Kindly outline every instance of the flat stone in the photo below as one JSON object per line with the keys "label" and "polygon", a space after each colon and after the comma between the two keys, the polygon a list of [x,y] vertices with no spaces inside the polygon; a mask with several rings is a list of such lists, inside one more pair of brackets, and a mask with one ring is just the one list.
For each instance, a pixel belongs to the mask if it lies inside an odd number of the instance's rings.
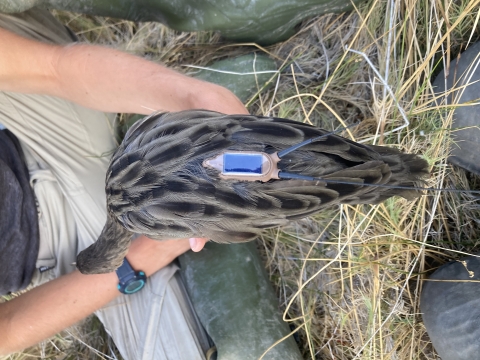
{"label": "flat stone", "polygon": [[[437,99],[437,105],[454,104],[464,104],[470,102],[480,102],[480,41],[470,46],[466,51],[462,53],[460,59],[451,62],[450,66],[449,73],[446,79],[444,70],[437,76],[433,83],[434,90],[437,96],[445,92],[445,88],[449,91],[452,89],[458,89],[447,96]],[[480,175],[480,163],[479,159],[480,151],[480,105],[467,106],[457,107],[454,111],[452,129],[462,129],[452,132],[452,136],[454,143],[451,150],[451,154],[448,160],[453,164],[461,167],[473,173]],[[464,89],[461,88],[466,85]]]}
{"label": "flat stone", "polygon": [[480,258],[470,256],[461,260],[448,263],[436,270],[429,280],[425,281],[421,297],[421,308],[423,320],[430,338],[435,349],[442,360],[471,360],[480,358]]}
{"label": "flat stone", "polygon": [[276,62],[264,54],[251,54],[218,61],[209,66],[207,70],[201,70],[191,75],[196,78],[223,86],[227,88],[231,91],[244,102],[245,102],[264,86],[267,88],[273,85],[274,81],[267,84],[277,70]]}

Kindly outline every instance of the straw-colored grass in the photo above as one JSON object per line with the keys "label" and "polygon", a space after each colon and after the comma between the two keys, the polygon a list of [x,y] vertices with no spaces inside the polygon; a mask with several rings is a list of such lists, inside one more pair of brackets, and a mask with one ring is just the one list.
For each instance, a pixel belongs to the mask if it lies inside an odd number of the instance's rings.
{"label": "straw-colored grass", "polygon": [[[449,134],[453,109],[434,105],[430,80],[468,46],[480,38],[480,0],[435,1],[419,0],[389,1],[372,0],[359,6],[352,13],[327,15],[304,21],[297,35],[282,43],[264,48],[249,44],[232,44],[223,42],[218,34],[206,32],[195,34],[178,33],[155,23],[136,23],[56,12],[59,18],[79,34],[82,40],[108,45],[158,61],[184,72],[191,71],[186,65],[206,66],[214,60],[257,51],[266,53],[276,59],[282,71],[272,78],[274,86],[267,90],[259,83],[259,93],[247,103],[251,113],[287,117],[333,129],[356,122],[361,124],[343,134],[357,141],[386,145],[422,155],[431,165],[432,174],[427,186],[468,189],[479,188],[479,179],[449,165],[445,160],[450,147]],[[411,202],[395,197],[378,206],[342,206],[333,208],[280,229],[268,230],[260,239],[259,244],[286,318],[298,332],[299,345],[306,359],[437,359],[421,320],[419,301],[423,281],[430,270],[448,261],[478,250],[480,209],[477,198],[470,194],[430,193]],[[71,330],[11,358],[95,358],[102,351],[107,359],[113,356],[113,346],[95,319],[90,319],[75,331]]]}

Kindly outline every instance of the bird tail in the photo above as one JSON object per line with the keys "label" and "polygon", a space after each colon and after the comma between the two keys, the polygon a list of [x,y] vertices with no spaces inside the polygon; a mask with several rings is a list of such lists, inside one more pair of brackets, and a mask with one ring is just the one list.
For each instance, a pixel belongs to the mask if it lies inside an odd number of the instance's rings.
{"label": "bird tail", "polygon": [[[423,193],[416,188],[424,186],[424,179],[429,173],[429,167],[428,162],[416,155],[412,154],[406,154],[392,148],[377,146],[368,146],[380,155],[380,159],[366,163],[336,172],[325,177],[325,179],[334,180],[349,179],[349,182],[356,178],[360,182],[367,184],[375,184],[382,185],[381,187],[369,186],[364,186],[364,191],[358,192],[357,196],[341,202],[351,204],[378,204],[393,196],[400,196],[408,200],[413,200]],[[406,187],[409,189],[401,188],[395,187]],[[331,183],[328,188],[332,188]]]}

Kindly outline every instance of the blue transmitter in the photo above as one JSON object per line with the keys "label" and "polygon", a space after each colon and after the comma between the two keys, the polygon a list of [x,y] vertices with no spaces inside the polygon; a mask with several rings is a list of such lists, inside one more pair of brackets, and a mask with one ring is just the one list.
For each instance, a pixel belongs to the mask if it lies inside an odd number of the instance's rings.
{"label": "blue transmitter", "polygon": [[223,156],[223,169],[222,173],[225,174],[238,175],[251,174],[262,175],[262,170],[264,159],[263,155],[259,153],[225,153]]}
{"label": "blue transmitter", "polygon": [[219,177],[226,180],[257,181],[267,182],[271,179],[278,179],[278,169],[277,164],[280,160],[276,154],[268,154],[263,152],[241,151],[224,151],[212,158],[207,159],[203,162],[203,166],[214,169],[219,172]]}
{"label": "blue transmitter", "polygon": [[[265,182],[274,179],[287,178],[288,175],[296,175],[282,172],[278,168],[278,164],[284,156],[306,145],[319,140],[344,129],[339,130],[326,134],[321,135],[301,142],[281,151],[269,154],[263,152],[247,151],[224,151],[218,154],[214,158],[205,159],[203,163],[203,167],[214,169],[219,172],[220,178],[227,180],[260,181]],[[357,126],[356,124],[347,127]],[[280,173],[285,176],[280,177]]]}

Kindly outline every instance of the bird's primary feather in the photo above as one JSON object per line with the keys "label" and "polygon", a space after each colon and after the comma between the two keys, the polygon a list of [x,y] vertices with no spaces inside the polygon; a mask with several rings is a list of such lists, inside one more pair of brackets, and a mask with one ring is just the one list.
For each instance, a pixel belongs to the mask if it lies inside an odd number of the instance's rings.
{"label": "bird's primary feather", "polygon": [[[131,232],[139,233],[158,240],[176,238],[205,237],[223,243],[248,241],[254,239],[262,229],[285,224],[289,220],[303,218],[335,203],[358,204],[376,204],[396,194],[410,199],[420,195],[413,186],[427,174],[427,163],[415,155],[405,154],[390,148],[360,144],[309,125],[285,119],[244,115],[226,115],[201,109],[183,112],[154,114],[136,123],[127,133],[123,142],[113,155],[106,179],[107,206],[112,218]],[[271,180],[265,183],[221,179],[217,171],[203,166],[203,161],[225,150],[234,151],[244,150],[272,153],[321,135],[326,136],[283,157],[279,165],[282,171],[326,179],[360,183],[351,185],[301,180]],[[362,183],[413,187],[409,190],[361,186]],[[110,246],[116,247],[116,239],[108,239]]]}

